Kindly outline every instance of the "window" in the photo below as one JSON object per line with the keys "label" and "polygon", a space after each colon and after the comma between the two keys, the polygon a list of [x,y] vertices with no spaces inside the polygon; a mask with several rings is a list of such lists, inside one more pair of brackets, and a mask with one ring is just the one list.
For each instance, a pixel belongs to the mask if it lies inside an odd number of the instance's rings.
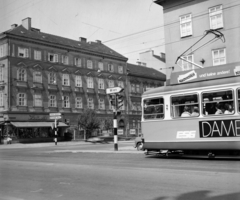
{"label": "window", "polygon": [[[228,114],[232,114],[234,113],[233,108],[234,104],[233,95],[233,91],[231,90],[227,90],[225,91],[216,91],[206,92],[202,94],[202,98],[203,106],[202,104],[203,110],[203,114],[206,115],[211,115]],[[231,113],[230,111],[231,109]]]}
{"label": "window", "polygon": [[91,77],[87,77],[87,88],[94,88],[93,85],[93,78]]}
{"label": "window", "polygon": [[104,89],[104,79],[98,79],[98,89]]}
{"label": "window", "polygon": [[212,51],[213,61],[213,66],[222,65],[222,64],[226,64],[226,55],[225,48],[223,49],[214,50]]}
{"label": "window", "polygon": [[108,71],[110,72],[114,72],[114,68],[112,64],[108,64]]}
{"label": "window", "polygon": [[2,91],[0,93],[0,105],[2,108],[3,104],[3,99],[4,95]]}
{"label": "window", "polygon": [[1,81],[5,80],[3,78],[4,73],[3,68],[4,67],[0,66],[0,81]]}
{"label": "window", "polygon": [[91,60],[87,60],[87,68],[92,69],[93,68],[93,64]]}
{"label": "window", "polygon": [[132,110],[135,111],[137,110],[136,103],[137,102],[132,102]]}
{"label": "window", "polygon": [[98,69],[102,71],[104,71],[103,63],[102,62],[98,62]]}
{"label": "window", "polygon": [[134,120],[132,120],[132,128],[135,129],[136,127],[136,121]]}
{"label": "window", "polygon": [[136,93],[140,93],[140,85],[138,84],[136,84]]}
{"label": "window", "polygon": [[7,44],[3,44],[1,45],[0,46],[0,57],[8,56],[7,55],[8,53],[7,46],[8,48]]}
{"label": "window", "polygon": [[78,87],[82,87],[82,77],[80,76],[75,76],[75,86]]}
{"label": "window", "polygon": [[240,90],[239,88],[237,92],[238,94],[238,112],[240,112]]}
{"label": "window", "polygon": [[124,88],[124,84],[123,81],[118,81],[118,86],[122,88]]}
{"label": "window", "polygon": [[223,28],[223,20],[222,5],[220,5],[210,8],[209,9],[209,13],[210,25],[210,29],[216,29]]}
{"label": "window", "polygon": [[88,98],[87,104],[89,105],[87,105],[89,109],[94,109],[94,107],[93,98]]}
{"label": "window", "polygon": [[200,116],[199,115],[199,111],[197,115],[196,115],[194,111],[197,111],[199,108],[199,104],[198,95],[196,94],[189,94],[187,95],[180,95],[171,97],[171,114],[173,118],[184,117]]}
{"label": "window", "polygon": [[77,67],[81,67],[81,59],[79,58],[75,58],[75,64]]}
{"label": "window", "polygon": [[70,108],[70,105],[69,96],[63,96],[63,108]]}
{"label": "window", "polygon": [[34,71],[33,74],[33,82],[42,83],[42,72],[38,71]]}
{"label": "window", "polygon": [[180,29],[181,37],[189,36],[192,35],[192,23],[191,14],[186,14],[188,15],[181,16],[180,19]]}
{"label": "window", "polygon": [[48,53],[48,61],[56,63],[54,62],[58,62],[58,54]]}
{"label": "window", "polygon": [[20,81],[27,81],[27,79],[26,70],[24,69],[20,69],[18,70],[17,79]]}
{"label": "window", "polygon": [[28,58],[29,56],[28,49],[27,48],[23,48],[19,47],[18,50],[18,56],[24,58]]}
{"label": "window", "polygon": [[143,116],[145,120],[158,119],[163,119],[164,117],[164,100],[161,96],[160,98],[146,99],[144,101]]}
{"label": "window", "polygon": [[83,108],[82,102],[82,98],[80,97],[76,97],[75,100],[75,107],[78,108]]}
{"label": "window", "polygon": [[18,106],[26,106],[26,94],[24,93],[19,93],[18,96]]}
{"label": "window", "polygon": [[54,72],[50,72],[48,75],[48,83],[51,84],[56,84],[57,82],[56,77],[56,73]]}
{"label": "window", "polygon": [[123,72],[123,66],[118,66],[118,72],[122,74]]}
{"label": "window", "polygon": [[49,98],[49,107],[57,107],[56,96],[54,95],[50,95]]}
{"label": "window", "polygon": [[101,110],[105,110],[105,104],[104,99],[99,99],[99,109]]}
{"label": "window", "polygon": [[42,95],[40,94],[34,94],[34,106],[38,107],[42,107]]}
{"label": "window", "polygon": [[[193,55],[190,55],[186,56],[182,56],[182,57],[184,60],[181,59],[179,60],[179,64],[181,67],[183,71],[194,69],[194,65],[191,64],[190,62],[192,62],[193,62]],[[191,61],[189,62],[187,62],[188,61]],[[185,59],[186,61],[187,60],[186,62]]]}
{"label": "window", "polygon": [[66,65],[68,65],[68,56],[64,55],[62,55],[62,63]]}
{"label": "window", "polygon": [[115,87],[114,86],[114,81],[113,80],[109,80],[108,83],[109,88]]}
{"label": "window", "polygon": [[35,50],[34,51],[34,59],[37,60],[41,60],[41,51]]}
{"label": "window", "polygon": [[131,92],[134,93],[136,92],[135,88],[135,84],[131,84]]}
{"label": "window", "polygon": [[62,77],[62,84],[65,86],[70,86],[70,83],[69,74],[63,74]]}

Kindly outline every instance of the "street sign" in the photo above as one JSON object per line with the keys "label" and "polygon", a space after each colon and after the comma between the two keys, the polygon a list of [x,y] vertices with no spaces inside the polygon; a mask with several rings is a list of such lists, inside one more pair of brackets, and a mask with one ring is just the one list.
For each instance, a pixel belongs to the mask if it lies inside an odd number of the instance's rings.
{"label": "street sign", "polygon": [[61,116],[51,116],[48,118],[53,119],[61,119]]}
{"label": "street sign", "polygon": [[50,116],[61,116],[61,113],[49,113]]}
{"label": "street sign", "polygon": [[107,94],[112,94],[122,92],[124,89],[120,87],[115,87],[111,88],[107,88],[106,91]]}

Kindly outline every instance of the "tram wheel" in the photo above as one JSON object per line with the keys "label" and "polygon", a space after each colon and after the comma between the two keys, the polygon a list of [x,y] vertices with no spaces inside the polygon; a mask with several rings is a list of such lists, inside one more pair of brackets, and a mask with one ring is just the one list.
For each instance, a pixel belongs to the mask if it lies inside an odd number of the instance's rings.
{"label": "tram wheel", "polygon": [[208,158],[215,158],[215,154],[214,154],[210,152],[209,154],[208,152]]}

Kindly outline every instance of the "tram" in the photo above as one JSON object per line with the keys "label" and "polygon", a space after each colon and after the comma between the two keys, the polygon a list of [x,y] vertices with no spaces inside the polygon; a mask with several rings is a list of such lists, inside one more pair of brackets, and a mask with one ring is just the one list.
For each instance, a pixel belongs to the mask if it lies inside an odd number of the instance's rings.
{"label": "tram", "polygon": [[165,154],[177,152],[182,154],[207,155],[211,157],[218,155],[240,155],[240,63],[233,64],[226,66],[209,67],[204,69],[197,69],[186,71],[172,73],[169,86],[156,88],[146,91],[142,96],[142,132],[144,137],[143,142],[143,147],[147,155],[151,152],[159,153],[163,152]]}

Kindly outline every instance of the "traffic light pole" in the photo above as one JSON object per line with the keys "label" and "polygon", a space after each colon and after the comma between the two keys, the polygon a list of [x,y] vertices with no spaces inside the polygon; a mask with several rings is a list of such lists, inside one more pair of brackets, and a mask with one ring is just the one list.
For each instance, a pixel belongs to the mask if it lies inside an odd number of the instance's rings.
{"label": "traffic light pole", "polygon": [[118,151],[118,142],[117,127],[117,111],[115,110],[113,114],[114,115],[113,120],[114,134],[114,150],[117,151]]}
{"label": "traffic light pole", "polygon": [[55,140],[55,145],[57,145],[57,119],[55,119],[55,135],[54,142]]}

